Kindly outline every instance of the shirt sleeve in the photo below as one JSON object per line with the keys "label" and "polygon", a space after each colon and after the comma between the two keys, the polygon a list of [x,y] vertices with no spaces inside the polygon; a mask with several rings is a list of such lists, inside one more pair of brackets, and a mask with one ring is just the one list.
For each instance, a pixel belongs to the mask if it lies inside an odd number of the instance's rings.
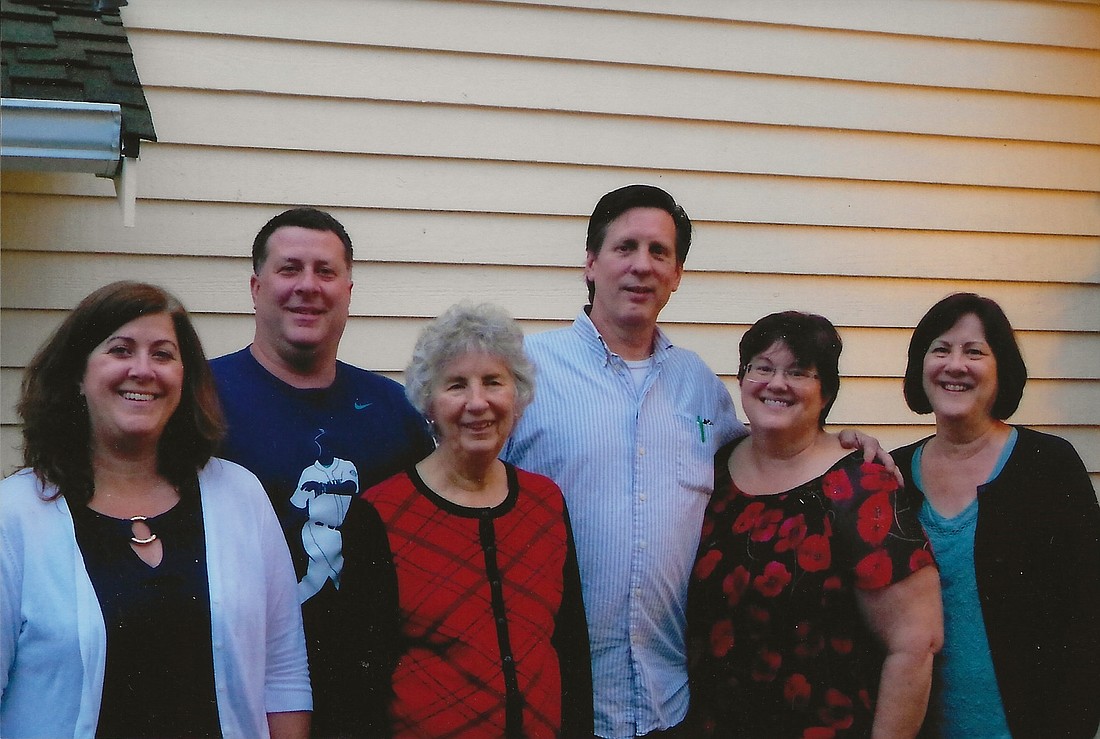
{"label": "shirt sleeve", "polygon": [[561,737],[589,737],[593,735],[594,708],[589,638],[581,588],[578,565],[567,508],[562,510],[566,528],[567,554],[563,567],[563,591],[561,603],[555,619],[555,627],[552,642],[558,654],[562,688],[561,706],[562,712]]}
{"label": "shirt sleeve", "polygon": [[714,380],[715,406],[714,417],[716,449],[747,434],[748,430],[737,416],[736,408],[728,389],[722,380],[715,375]]}
{"label": "shirt sleeve", "polygon": [[336,718],[344,736],[378,737],[390,735],[389,707],[392,697],[392,675],[400,650],[397,579],[385,526],[375,507],[361,496],[354,500],[341,527],[344,559],[339,593],[346,648],[340,658],[339,668],[343,674],[338,682],[344,694],[340,701],[341,715]]}
{"label": "shirt sleeve", "polygon": [[934,563],[930,545],[919,521],[917,509],[909,504],[894,476],[877,462],[862,462],[853,454],[850,462],[837,467],[825,475],[822,482],[824,495],[830,502],[833,513],[834,538],[842,567],[850,573],[856,587],[865,590],[876,590],[900,581],[917,570]]}

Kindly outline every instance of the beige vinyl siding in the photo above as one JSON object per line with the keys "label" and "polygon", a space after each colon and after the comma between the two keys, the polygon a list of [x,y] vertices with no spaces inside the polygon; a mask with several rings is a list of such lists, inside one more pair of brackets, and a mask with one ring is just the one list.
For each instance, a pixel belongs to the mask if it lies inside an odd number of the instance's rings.
{"label": "beige vinyl siding", "polygon": [[601,193],[630,181],[660,183],[682,201],[698,227],[686,277],[663,315],[672,337],[701,354],[734,390],[737,341],[750,323],[772,310],[796,308],[820,312],[836,322],[846,340],[842,390],[830,422],[867,429],[891,447],[929,433],[930,417],[909,413],[899,389],[911,327],[934,301],[955,290],[974,290],[1000,300],[1019,331],[1032,378],[1015,420],[1071,439],[1100,487],[1100,68],[1100,4],[1017,0],[738,0],[734,2],[440,2],[409,0],[326,0],[313,3],[141,1],[122,10],[161,142],[142,146],[136,228],[122,228],[110,183],[83,175],[3,173],[0,340],[0,464],[6,473],[18,462],[15,402],[22,368],[44,336],[81,296],[112,278],[131,277],[166,284],[192,309],[211,356],[243,346],[251,337],[248,248],[255,231],[272,214],[297,203],[328,208],[346,224],[357,246],[356,284],[342,358],[399,377],[423,322],[459,298],[492,299],[518,315],[529,332],[567,324],[584,300],[580,269],[586,216]]}

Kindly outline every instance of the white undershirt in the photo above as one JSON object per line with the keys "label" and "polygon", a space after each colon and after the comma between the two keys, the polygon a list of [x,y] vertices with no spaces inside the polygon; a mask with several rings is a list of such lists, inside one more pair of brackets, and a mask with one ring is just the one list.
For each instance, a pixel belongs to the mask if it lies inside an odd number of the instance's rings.
{"label": "white undershirt", "polygon": [[629,370],[636,391],[640,393],[645,380],[653,364],[653,357],[651,356],[641,360],[623,360],[626,364]]}

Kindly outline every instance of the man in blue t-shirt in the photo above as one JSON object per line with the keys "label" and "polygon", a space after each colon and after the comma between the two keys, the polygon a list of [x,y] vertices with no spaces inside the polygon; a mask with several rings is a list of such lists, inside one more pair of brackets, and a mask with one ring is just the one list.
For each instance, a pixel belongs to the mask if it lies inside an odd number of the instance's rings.
{"label": "man in blue t-shirt", "polygon": [[314,696],[313,737],[330,736],[338,730],[333,723],[341,693],[338,663],[342,642],[338,613],[334,607],[342,564],[340,524],[354,496],[426,456],[433,446],[423,418],[410,406],[399,383],[337,360],[338,347],[348,318],[352,286],[352,243],[344,227],[328,213],[312,208],[295,208],[273,217],[257,234],[252,249],[253,269],[250,285],[255,311],[255,334],[251,346],[210,361],[229,428],[220,455],[247,467],[261,480],[281,521],[298,576]]}

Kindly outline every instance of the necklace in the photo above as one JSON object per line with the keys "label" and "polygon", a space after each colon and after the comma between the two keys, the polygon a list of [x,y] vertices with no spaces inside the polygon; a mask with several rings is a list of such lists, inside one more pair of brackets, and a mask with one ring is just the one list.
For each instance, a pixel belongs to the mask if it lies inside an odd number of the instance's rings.
{"label": "necklace", "polygon": [[[144,515],[127,516],[124,510],[126,506],[122,506],[123,510],[117,510],[120,506],[108,504],[105,509],[100,509],[101,514],[112,518],[112,513],[121,521],[130,521],[130,534],[129,539],[132,544],[139,546],[146,546],[158,540],[158,536],[147,523],[151,517]],[[105,501],[120,500],[109,490],[98,491]],[[168,483],[178,502],[179,494],[179,487]],[[91,486],[92,498],[97,494],[96,486],[94,480]]]}
{"label": "necklace", "polygon": [[[153,532],[146,522],[149,517],[139,515],[128,518],[131,523],[131,534],[130,541],[138,545],[147,545],[157,540],[157,534]],[[148,536],[139,537],[137,523],[141,523],[143,528],[148,532]]]}

